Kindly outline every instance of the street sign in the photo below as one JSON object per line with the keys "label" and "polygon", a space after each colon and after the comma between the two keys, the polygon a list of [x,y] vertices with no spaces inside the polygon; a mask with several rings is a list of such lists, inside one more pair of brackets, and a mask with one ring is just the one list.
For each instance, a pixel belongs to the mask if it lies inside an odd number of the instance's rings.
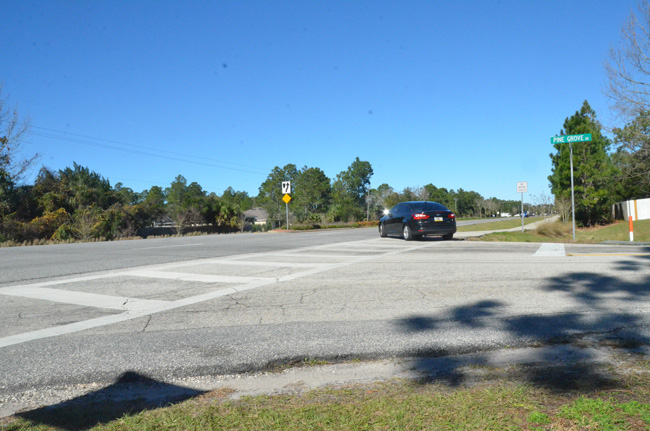
{"label": "street sign", "polygon": [[592,141],[592,134],[577,134],[575,135],[571,135],[557,136],[551,137],[551,143],[556,144],[569,143],[570,155],[571,190],[572,213],[573,235],[573,239],[576,240],[575,227],[575,211],[574,188],[573,163],[573,157],[572,142],[585,142]]}
{"label": "street sign", "polygon": [[526,193],[527,191],[527,182],[517,182],[517,193]]}
{"label": "street sign", "polygon": [[289,181],[286,181],[282,182],[282,192],[283,194],[287,194],[291,192],[291,182]]}
{"label": "street sign", "polygon": [[292,197],[288,194],[285,194],[283,197],[283,202],[284,200],[285,204],[288,204],[290,202],[291,198]]}
{"label": "street sign", "polygon": [[571,135],[557,136],[551,137],[551,143],[554,144],[568,143],[577,142],[585,142],[592,141],[592,134],[578,134],[576,135]]}

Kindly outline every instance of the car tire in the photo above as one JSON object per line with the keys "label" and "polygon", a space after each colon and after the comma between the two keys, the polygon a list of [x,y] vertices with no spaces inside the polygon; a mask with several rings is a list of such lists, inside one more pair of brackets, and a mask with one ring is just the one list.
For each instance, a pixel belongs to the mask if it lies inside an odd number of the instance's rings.
{"label": "car tire", "polygon": [[409,241],[413,240],[415,238],[414,237],[410,228],[408,225],[409,224],[405,224],[403,228],[402,237],[403,235],[404,240]]}
{"label": "car tire", "polygon": [[387,237],[386,228],[385,230],[385,225],[382,223],[380,223],[379,226],[379,233],[381,238]]}
{"label": "car tire", "polygon": [[453,238],[453,234],[446,234],[442,236],[442,239],[446,241],[452,240]]}

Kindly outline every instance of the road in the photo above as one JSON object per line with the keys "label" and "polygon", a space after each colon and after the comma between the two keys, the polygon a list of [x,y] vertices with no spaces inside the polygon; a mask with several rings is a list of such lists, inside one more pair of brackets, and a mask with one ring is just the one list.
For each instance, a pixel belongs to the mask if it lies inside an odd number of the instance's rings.
{"label": "road", "polygon": [[443,241],[435,237],[409,243],[397,238],[379,238],[375,228],[335,231],[208,236],[0,249],[0,402],[55,386],[110,382],[128,371],[163,382],[185,377],[246,372],[308,358],[336,360],[435,356],[538,344],[596,334],[616,336],[647,344],[650,339],[650,251],[649,247]]}

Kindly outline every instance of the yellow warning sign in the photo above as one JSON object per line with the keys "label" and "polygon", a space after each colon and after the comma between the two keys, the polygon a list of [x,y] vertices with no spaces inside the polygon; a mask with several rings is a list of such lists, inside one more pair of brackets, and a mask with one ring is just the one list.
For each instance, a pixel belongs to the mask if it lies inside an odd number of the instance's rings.
{"label": "yellow warning sign", "polygon": [[292,197],[288,194],[286,194],[283,196],[283,200],[287,205],[290,202],[291,198]]}

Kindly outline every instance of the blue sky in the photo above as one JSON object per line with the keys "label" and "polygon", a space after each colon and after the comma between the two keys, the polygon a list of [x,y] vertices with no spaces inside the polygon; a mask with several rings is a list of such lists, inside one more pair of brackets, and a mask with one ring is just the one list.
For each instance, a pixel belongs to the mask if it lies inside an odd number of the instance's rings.
{"label": "blue sky", "polygon": [[24,146],[26,153],[41,153],[40,164],[56,170],[71,166],[73,161],[138,191],[157,185],[167,187],[178,174],[220,195],[229,186],[254,196],[273,167],[289,164],[321,168],[332,179],[357,157],[372,163],[372,187],[387,183],[397,190],[432,183],[441,188],[475,190],[484,196],[519,200],[515,183],[527,180],[529,195],[549,194],[551,136],[560,132],[564,120],[588,100],[603,123],[610,124],[603,63],[610,48],[619,43],[621,27],[637,4],[634,0],[454,1],[105,1],[4,1],[0,2],[1,79],[8,102],[31,120],[32,130]]}

